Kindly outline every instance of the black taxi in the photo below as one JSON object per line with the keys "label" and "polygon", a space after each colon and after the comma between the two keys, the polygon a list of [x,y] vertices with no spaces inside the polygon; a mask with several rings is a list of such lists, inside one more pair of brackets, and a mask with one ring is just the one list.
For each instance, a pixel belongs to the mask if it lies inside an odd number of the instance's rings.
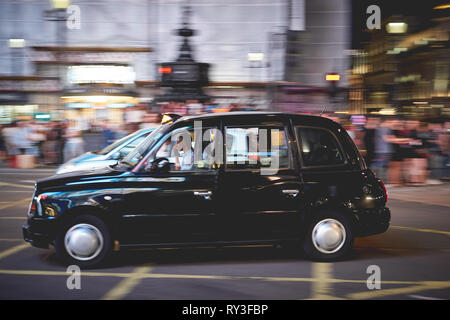
{"label": "black taxi", "polygon": [[24,240],[37,247],[46,248],[53,244],[57,255],[63,262],[90,268],[105,260],[112,251],[132,247],[218,246],[260,244],[298,244],[292,247],[303,250],[310,259],[322,261],[340,260],[351,250],[354,238],[385,232],[390,224],[390,210],[386,207],[387,195],[383,182],[369,170],[351,138],[343,127],[329,119],[316,116],[269,112],[232,112],[221,114],[208,114],[182,117],[172,114],[165,115],[161,125],[156,129],[126,157],[117,164],[107,168],[61,174],[38,181],[29,210],[27,223],[23,227]]}

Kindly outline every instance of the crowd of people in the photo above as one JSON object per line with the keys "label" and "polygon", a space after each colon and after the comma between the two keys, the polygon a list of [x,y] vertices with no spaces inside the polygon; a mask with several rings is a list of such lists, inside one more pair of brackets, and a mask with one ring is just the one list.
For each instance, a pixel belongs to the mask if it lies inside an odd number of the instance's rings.
{"label": "crowd of people", "polygon": [[82,144],[81,132],[76,131],[74,122],[61,122],[16,121],[6,125],[0,125],[0,160],[7,162],[9,167],[17,167],[18,156],[25,155],[30,156],[45,164],[61,164],[74,153],[74,150],[81,151],[80,144]]}
{"label": "crowd of people", "polygon": [[[327,116],[344,125],[365,158],[367,165],[384,181],[393,186],[441,183],[441,179],[450,178],[450,121],[422,121],[392,116],[365,116],[363,122],[356,124],[346,119],[338,118],[332,114]],[[161,121],[161,114],[167,112],[182,114],[196,114],[210,112],[253,110],[254,107],[235,104],[231,104],[226,108],[220,108],[212,103],[201,104],[196,101],[184,103],[173,102],[162,105],[157,114],[142,106],[128,109],[124,114],[123,125],[104,120],[82,124],[80,120],[76,121],[52,121],[48,122],[26,121],[17,121],[7,125],[0,125],[0,160],[12,167],[17,166],[16,160],[18,155],[30,155],[41,164],[52,165],[61,164],[87,151],[83,137],[86,132],[101,134],[101,147],[105,147],[121,137],[140,129],[157,127]]]}
{"label": "crowd of people", "polygon": [[441,180],[450,177],[450,120],[442,121],[437,120],[429,121],[422,121],[392,116],[382,117],[368,116],[364,125],[358,126],[350,126],[349,132],[364,156],[367,164],[382,180],[393,186],[401,186],[405,185],[418,186],[426,184],[440,184]]}

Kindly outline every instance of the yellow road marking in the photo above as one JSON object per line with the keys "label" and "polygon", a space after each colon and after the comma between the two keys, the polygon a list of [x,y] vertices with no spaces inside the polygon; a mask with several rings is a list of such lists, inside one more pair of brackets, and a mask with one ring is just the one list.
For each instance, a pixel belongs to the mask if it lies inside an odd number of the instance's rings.
{"label": "yellow road marking", "polygon": [[416,299],[427,300],[447,300],[445,299],[437,298],[433,297],[429,297],[417,295],[408,295],[411,297]]}
{"label": "yellow road marking", "polygon": [[[277,277],[216,276],[214,275],[197,275],[175,274],[158,274],[148,273],[152,267],[139,267],[132,273],[82,272],[82,276],[103,277],[117,277],[124,278],[120,283],[103,297],[103,299],[119,299],[125,296],[143,279],[199,279],[222,280],[254,280],[284,282],[319,282],[319,288],[316,287],[316,298],[329,299],[339,299],[328,295],[328,289],[324,284],[339,283],[351,283],[366,284],[366,280],[355,280],[324,278],[299,278]],[[450,287],[450,281],[383,281],[383,284],[409,285],[409,287],[378,290],[349,294],[346,298],[353,299],[368,299],[393,295],[413,293],[421,291],[442,289]],[[61,271],[15,270],[0,270],[0,274],[17,275],[65,276],[67,276],[67,272]],[[329,273],[325,268],[319,267],[315,275]]]}
{"label": "yellow road marking", "polygon": [[0,241],[24,241],[24,239],[18,238],[0,238]]}
{"label": "yellow road marking", "polygon": [[21,204],[25,202],[30,203],[31,201],[31,197],[27,197],[27,198],[20,200],[16,201],[12,201],[6,204],[0,205],[0,210],[1,210],[14,206]]}
{"label": "yellow road marking", "polygon": [[403,288],[397,288],[376,290],[366,291],[357,293],[349,294],[347,297],[351,299],[369,299],[383,297],[391,295],[395,295],[404,294],[414,293],[422,291],[449,288],[450,286],[450,281],[444,281],[440,282],[438,281],[423,281],[416,285]]}
{"label": "yellow road marking", "polygon": [[26,185],[10,183],[4,182],[0,182],[0,186],[7,186],[21,188],[29,188],[34,189],[34,185]]}
{"label": "yellow road marking", "polygon": [[411,227],[399,226],[391,226],[391,228],[403,230],[413,231],[431,233],[441,234],[445,235],[450,236],[450,232],[448,231],[437,230],[429,229],[423,229]]}
{"label": "yellow road marking", "polygon": [[[0,270],[0,274],[15,275],[27,275],[54,276],[68,276],[68,273],[64,271],[57,271],[35,270]],[[82,276],[105,277],[128,277],[129,273],[118,273],[96,272],[88,272],[82,271]]]}
{"label": "yellow road marking", "polygon": [[312,283],[311,294],[311,299],[325,299],[328,295],[330,289],[330,284],[327,280],[331,278],[332,265],[327,263],[312,263],[312,277],[319,280]]}
{"label": "yellow road marking", "polygon": [[22,250],[30,247],[31,246],[27,243],[25,244],[23,244],[15,246],[9,249],[5,250],[1,252],[0,253],[0,259],[2,259],[8,256],[18,252]]}
{"label": "yellow road marking", "polygon": [[121,299],[131,292],[140,282],[143,278],[144,275],[151,271],[152,267],[148,266],[143,266],[135,269],[128,277],[124,279],[117,285],[106,294],[101,300],[117,300]]}
{"label": "yellow road marking", "polygon": [[[201,275],[177,274],[170,274],[144,273],[140,275],[141,278],[174,279],[200,279],[223,280],[255,280],[281,282],[315,282],[320,279],[308,278],[282,277],[268,277],[246,276],[233,276]],[[67,276],[66,271],[26,270],[22,270],[0,269],[0,274],[23,275],[28,275]],[[450,281],[436,281],[432,282],[416,281],[400,281],[388,280],[383,282],[383,284],[413,285],[432,284],[450,286]],[[94,272],[82,271],[82,276],[105,277],[119,277],[126,278],[134,273]],[[336,279],[329,279],[321,280],[331,283],[347,283],[366,284],[368,280]]]}
{"label": "yellow road marking", "polygon": [[311,298],[308,300],[332,300],[341,299],[331,295],[332,273],[332,263],[312,263],[312,277],[315,281],[312,282],[311,287]]}
{"label": "yellow road marking", "polygon": [[28,219],[25,217],[1,217],[0,215],[0,219],[9,220],[7,219],[14,220],[24,220]]}

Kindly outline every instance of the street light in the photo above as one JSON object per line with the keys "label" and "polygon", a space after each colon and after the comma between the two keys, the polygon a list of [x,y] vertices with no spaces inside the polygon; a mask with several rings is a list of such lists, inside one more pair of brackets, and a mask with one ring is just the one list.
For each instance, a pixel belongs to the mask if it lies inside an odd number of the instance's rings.
{"label": "street light", "polygon": [[386,25],[386,29],[388,33],[404,33],[407,31],[408,25],[404,22],[390,22]]}

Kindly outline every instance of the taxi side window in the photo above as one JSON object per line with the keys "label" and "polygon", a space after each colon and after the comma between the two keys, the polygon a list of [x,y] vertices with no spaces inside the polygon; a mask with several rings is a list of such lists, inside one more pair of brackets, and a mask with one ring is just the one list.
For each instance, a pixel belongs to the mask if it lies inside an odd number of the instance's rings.
{"label": "taxi side window", "polygon": [[299,143],[304,166],[326,166],[343,164],[345,161],[343,154],[336,139],[332,133],[327,130],[319,128],[298,127],[297,130],[298,136],[300,140]]}
{"label": "taxi side window", "polygon": [[215,146],[216,128],[202,128],[202,137],[196,137],[194,133],[194,128],[190,127],[186,127],[175,130],[168,135],[155,153],[155,158],[161,158],[163,157],[169,159],[171,167],[171,171],[209,171],[214,169],[217,167],[215,161],[215,149],[213,145]]}
{"label": "taxi side window", "polygon": [[290,168],[290,164],[289,151],[285,131],[283,127],[277,127],[263,126],[259,127],[226,127],[226,170],[251,170],[276,166],[280,169]]}

